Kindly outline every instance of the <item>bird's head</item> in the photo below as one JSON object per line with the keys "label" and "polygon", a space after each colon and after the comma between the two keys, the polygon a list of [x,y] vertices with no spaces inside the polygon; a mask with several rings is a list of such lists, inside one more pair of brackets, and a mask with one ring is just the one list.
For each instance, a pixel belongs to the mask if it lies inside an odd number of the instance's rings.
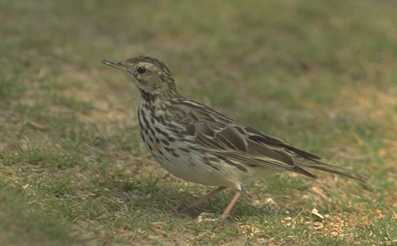
{"label": "bird's head", "polygon": [[108,60],[103,60],[103,63],[119,70],[126,72],[128,76],[132,78],[139,90],[143,93],[153,96],[163,95],[172,93],[176,94],[176,88],[174,80],[170,71],[166,65],[157,59],[151,57],[145,56],[137,56],[139,57],[130,58],[124,61],[116,62]]}

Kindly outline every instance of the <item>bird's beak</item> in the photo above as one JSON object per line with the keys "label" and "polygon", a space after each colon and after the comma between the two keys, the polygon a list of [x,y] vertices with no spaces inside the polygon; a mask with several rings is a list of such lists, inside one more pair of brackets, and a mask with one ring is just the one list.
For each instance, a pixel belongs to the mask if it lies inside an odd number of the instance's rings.
{"label": "bird's beak", "polygon": [[106,65],[107,65],[113,68],[120,70],[125,70],[128,68],[121,62],[115,62],[105,59],[102,62]]}

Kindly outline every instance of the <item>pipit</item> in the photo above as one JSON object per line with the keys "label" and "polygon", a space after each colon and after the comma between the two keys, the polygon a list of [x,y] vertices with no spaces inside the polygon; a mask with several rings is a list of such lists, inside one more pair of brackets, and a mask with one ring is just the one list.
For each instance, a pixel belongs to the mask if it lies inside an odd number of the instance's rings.
{"label": "pipit", "polygon": [[251,127],[243,126],[227,116],[203,104],[183,96],[177,91],[175,81],[168,67],[157,59],[146,56],[140,56],[119,62],[104,60],[103,63],[126,73],[133,80],[141,95],[141,99],[138,108],[138,118],[141,136],[143,141],[154,158],[159,162],[162,167],[175,176],[191,182],[218,187],[196,203],[209,199],[218,192],[227,188],[233,189],[236,193],[224,210],[221,219],[227,218],[241,195],[245,184],[251,180],[262,177],[275,171],[291,171],[316,179],[316,175],[312,173],[313,169],[332,173],[365,182],[365,178],[355,174],[344,168],[327,164],[318,156],[290,145],[279,139],[265,134]]}

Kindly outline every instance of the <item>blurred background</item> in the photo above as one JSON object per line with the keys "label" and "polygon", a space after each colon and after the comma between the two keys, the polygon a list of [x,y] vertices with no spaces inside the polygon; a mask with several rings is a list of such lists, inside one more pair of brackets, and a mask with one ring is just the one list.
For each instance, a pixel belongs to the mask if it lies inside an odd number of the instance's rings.
{"label": "blurred background", "polygon": [[[189,244],[228,244],[313,245],[390,244],[397,243],[397,195],[396,191],[397,111],[397,2],[388,0],[334,1],[299,0],[237,1],[106,1],[102,0],[38,1],[0,0],[0,240],[3,245],[76,245]],[[202,217],[219,215],[231,195],[226,192],[198,212],[199,218],[174,212],[174,208],[205,193],[208,188],[184,182],[168,175],[150,158],[140,142],[135,112],[138,93],[126,77],[104,66],[101,62],[104,58],[119,60],[139,55],[150,55],[158,58],[169,66],[183,95],[190,96],[232,116],[239,121],[280,137],[297,146],[319,154],[333,162],[369,176],[373,192],[366,191],[353,182],[327,175],[316,181],[288,174],[265,178],[248,189],[251,196],[237,206],[232,223],[214,229],[214,223]]]}

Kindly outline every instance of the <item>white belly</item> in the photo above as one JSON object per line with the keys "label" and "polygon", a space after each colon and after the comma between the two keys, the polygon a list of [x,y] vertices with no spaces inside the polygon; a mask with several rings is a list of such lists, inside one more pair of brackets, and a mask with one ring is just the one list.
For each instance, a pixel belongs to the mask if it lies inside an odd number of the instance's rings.
{"label": "white belly", "polygon": [[205,185],[212,186],[218,186],[235,187],[235,181],[230,180],[230,177],[222,169],[218,170],[204,163],[201,159],[198,154],[192,153],[186,153],[182,151],[176,151],[176,154],[180,157],[176,157],[171,153],[162,150],[163,155],[159,154],[159,152],[152,152],[154,158],[159,162],[162,167],[175,176],[188,181]]}

